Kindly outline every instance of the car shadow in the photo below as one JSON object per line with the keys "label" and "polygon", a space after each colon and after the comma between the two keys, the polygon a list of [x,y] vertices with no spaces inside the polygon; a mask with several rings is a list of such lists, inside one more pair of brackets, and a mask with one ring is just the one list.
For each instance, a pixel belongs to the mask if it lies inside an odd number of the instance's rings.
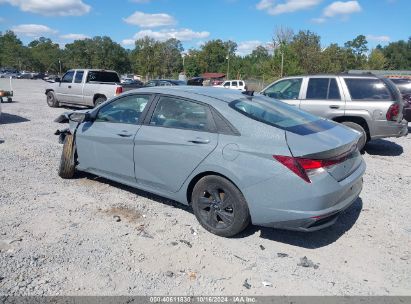
{"label": "car shadow", "polygon": [[0,124],[12,124],[26,122],[31,121],[28,119],[17,115],[5,113],[2,113],[0,116]]}
{"label": "car shadow", "polygon": [[349,230],[351,229],[357,220],[361,212],[363,206],[362,199],[358,198],[349,208],[340,215],[335,224],[331,226],[318,231],[310,232],[303,232],[282,230],[278,229],[254,226],[250,225],[245,231],[237,236],[239,238],[250,236],[260,231],[260,238],[287,244],[308,249],[315,249],[327,246],[335,242],[336,241]]}
{"label": "car shadow", "polygon": [[404,152],[403,147],[391,141],[390,141],[383,139],[379,139],[370,142],[366,144],[365,149],[364,149],[366,153],[371,155],[388,156],[398,156],[402,154]]}
{"label": "car shadow", "polygon": [[[315,249],[330,245],[336,241],[349,230],[353,227],[359,216],[363,207],[362,199],[358,198],[351,206],[340,215],[335,224],[331,226],[318,231],[310,232],[306,232],[290,231],[250,225],[242,232],[232,238],[236,239],[249,237],[260,231],[260,238],[266,239],[272,241],[284,243],[295,246],[311,249]],[[77,172],[75,178],[78,179],[86,178],[92,180],[124,190],[134,194],[154,201],[158,203],[180,209],[193,215],[193,211],[191,207],[161,196],[135,188],[84,172]]]}
{"label": "car shadow", "polygon": [[172,200],[149,192],[131,187],[108,179],[84,172],[77,172],[74,178],[79,179],[85,178],[118,188],[122,190],[127,191],[134,194],[154,201],[165,205],[180,209],[189,213],[194,214],[191,207]]}

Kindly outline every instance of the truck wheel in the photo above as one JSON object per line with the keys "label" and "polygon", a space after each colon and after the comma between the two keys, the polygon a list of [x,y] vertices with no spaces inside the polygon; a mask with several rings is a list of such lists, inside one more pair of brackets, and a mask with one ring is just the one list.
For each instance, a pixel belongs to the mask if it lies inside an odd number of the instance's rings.
{"label": "truck wheel", "polygon": [[357,131],[361,133],[361,136],[358,142],[358,148],[361,152],[363,150],[367,142],[367,134],[363,127],[360,125],[356,123],[347,121],[348,122],[342,122],[342,124]]}
{"label": "truck wheel", "polygon": [[104,97],[99,97],[95,100],[94,104],[96,108],[98,106],[107,100],[106,99],[105,97]]}
{"label": "truck wheel", "polygon": [[248,225],[250,221],[250,216],[248,206],[244,197],[238,188],[228,180],[220,176],[210,175],[200,179],[194,187],[192,194],[192,207],[195,215],[202,226],[210,232],[219,236],[227,237],[231,237],[243,231]]}
{"label": "truck wheel", "polygon": [[72,134],[67,134],[64,141],[63,149],[61,157],[60,162],[58,173],[59,176],[65,179],[68,179],[73,177],[75,172],[75,162],[74,157],[75,153],[74,144],[74,138]]}
{"label": "truck wheel", "polygon": [[46,95],[47,97],[47,103],[49,107],[54,107],[52,108],[59,107],[59,104],[57,100],[56,99],[55,95],[53,91],[49,91],[49,93],[48,91]]}

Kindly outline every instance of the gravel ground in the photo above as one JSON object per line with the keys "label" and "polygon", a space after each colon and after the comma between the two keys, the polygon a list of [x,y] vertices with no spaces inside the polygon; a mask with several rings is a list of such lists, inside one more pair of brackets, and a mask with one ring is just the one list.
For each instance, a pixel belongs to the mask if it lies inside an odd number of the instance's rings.
{"label": "gravel ground", "polygon": [[[15,102],[3,105],[0,121],[0,294],[13,295],[306,295],[411,295],[411,210],[410,206],[411,188],[411,136],[377,141],[369,145],[364,156],[367,166],[364,189],[359,199],[340,218],[336,225],[325,230],[308,234],[253,227],[237,238],[225,239],[212,235],[200,227],[190,209],[168,200],[90,175],[83,174],[72,180],[63,180],[56,174],[62,148],[53,132],[61,126],[52,121],[67,108],[51,109],[46,104],[44,90],[48,83],[38,80],[14,80]],[[8,80],[0,79],[0,88],[8,88]]]}

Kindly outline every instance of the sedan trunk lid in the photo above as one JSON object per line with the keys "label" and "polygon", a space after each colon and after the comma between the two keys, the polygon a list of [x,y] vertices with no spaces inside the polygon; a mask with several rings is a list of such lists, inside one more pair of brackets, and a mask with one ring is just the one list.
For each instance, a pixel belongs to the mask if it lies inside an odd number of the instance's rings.
{"label": "sedan trunk lid", "polygon": [[319,119],[308,124],[295,126],[294,128],[287,128],[286,133],[287,143],[291,152],[293,157],[306,159],[319,160],[339,160],[336,163],[325,168],[337,181],[341,181],[352,173],[361,163],[361,157],[357,145],[360,135],[358,132],[337,123],[324,119]]}

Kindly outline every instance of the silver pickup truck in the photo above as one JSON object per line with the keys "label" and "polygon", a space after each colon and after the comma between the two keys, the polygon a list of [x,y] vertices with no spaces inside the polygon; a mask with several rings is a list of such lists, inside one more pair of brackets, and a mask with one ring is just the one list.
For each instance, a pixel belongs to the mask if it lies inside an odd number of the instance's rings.
{"label": "silver pickup truck", "polygon": [[113,97],[122,93],[123,89],[120,83],[120,76],[114,71],[97,69],[74,69],[66,72],[61,79],[57,78],[55,82],[51,84],[50,88],[46,88],[47,104],[51,107],[57,107],[61,104],[68,104],[94,107]]}

